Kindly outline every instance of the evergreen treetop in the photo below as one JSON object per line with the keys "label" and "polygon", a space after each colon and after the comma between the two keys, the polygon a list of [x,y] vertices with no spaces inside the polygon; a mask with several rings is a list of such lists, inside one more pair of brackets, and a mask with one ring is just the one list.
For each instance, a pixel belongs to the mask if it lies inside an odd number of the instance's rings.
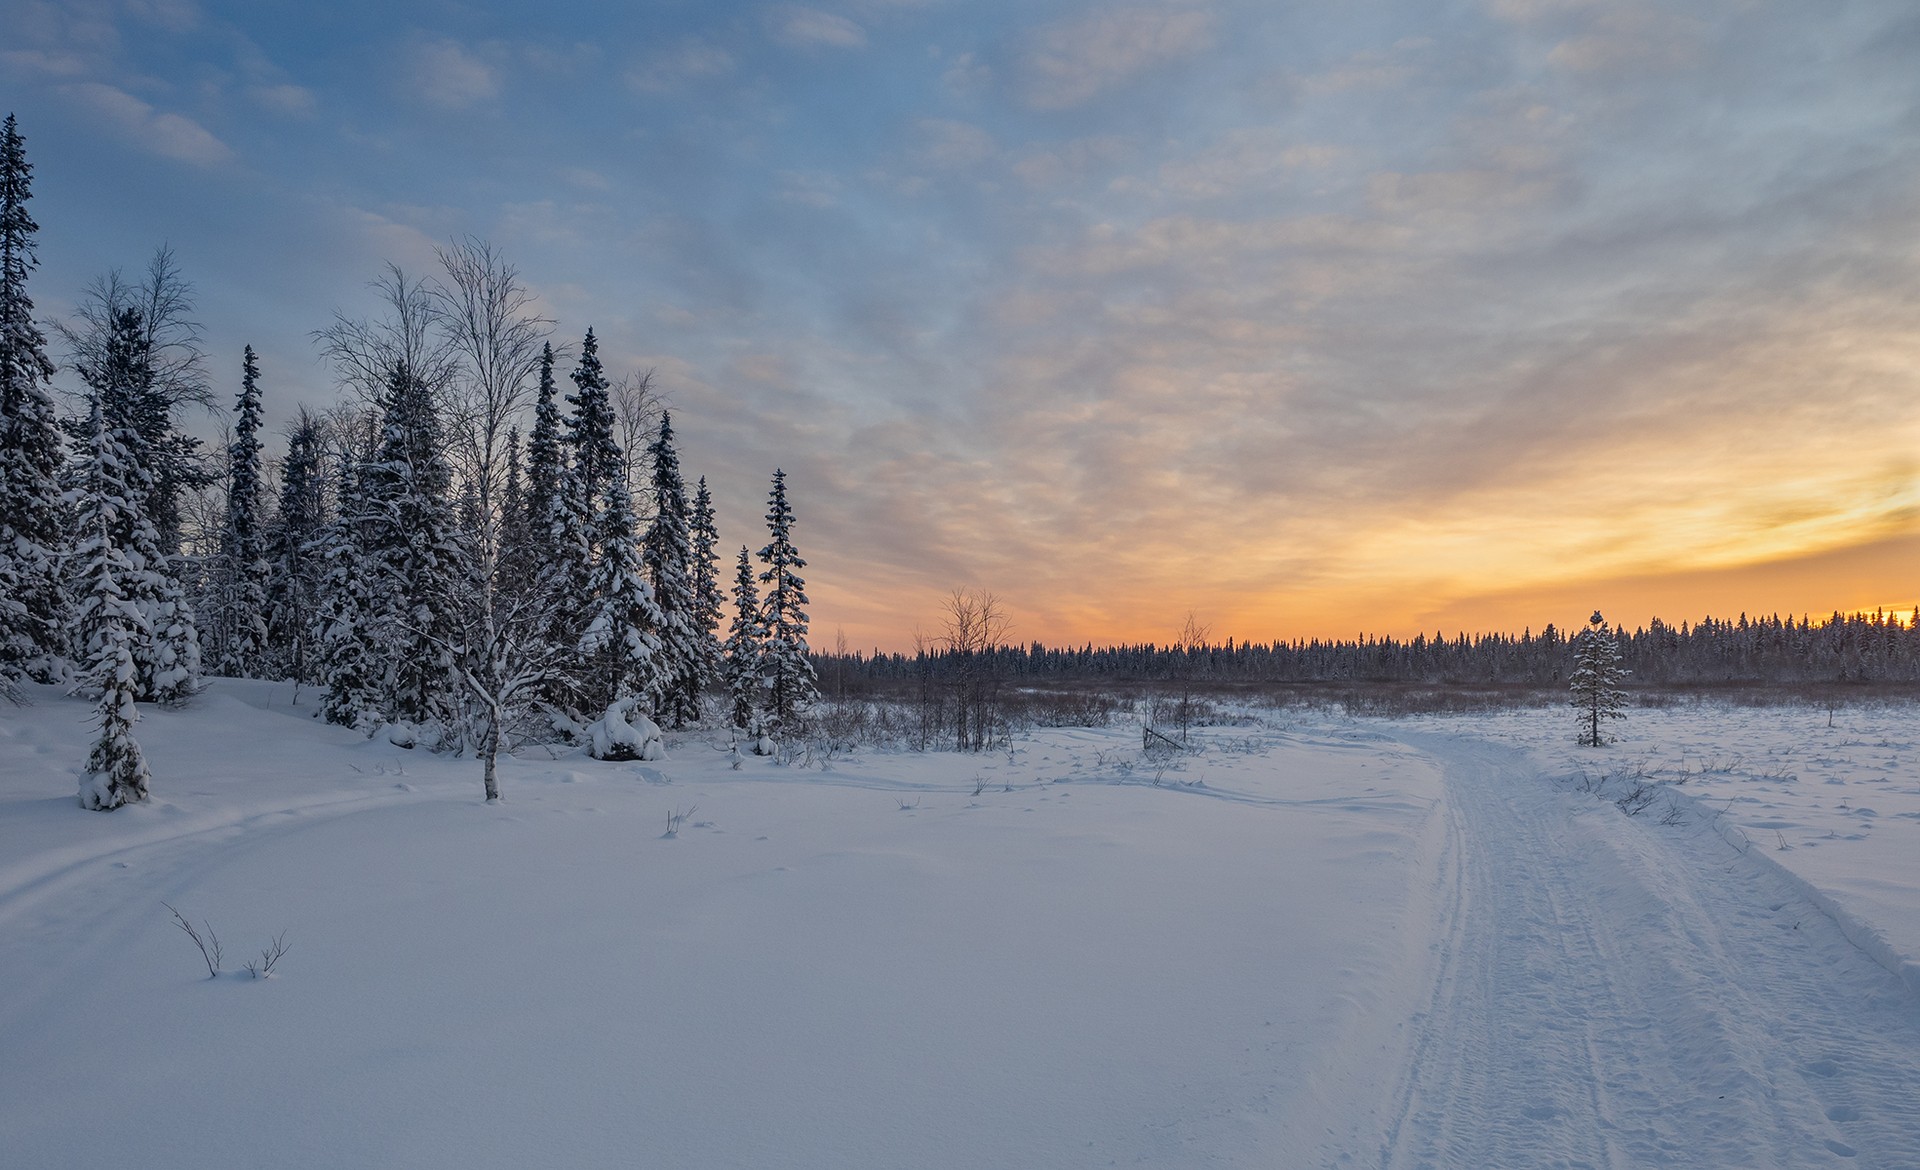
{"label": "evergreen treetop", "polygon": [[[624,480],[622,452],[616,437],[616,417],[611,404],[610,387],[599,357],[597,339],[590,328],[584,337],[579,361],[571,376],[577,391],[566,399],[574,408],[568,423],[568,441],[572,451],[572,464],[575,483],[572,490],[590,500],[599,500],[613,483]],[[621,482],[623,490],[631,486]]]}

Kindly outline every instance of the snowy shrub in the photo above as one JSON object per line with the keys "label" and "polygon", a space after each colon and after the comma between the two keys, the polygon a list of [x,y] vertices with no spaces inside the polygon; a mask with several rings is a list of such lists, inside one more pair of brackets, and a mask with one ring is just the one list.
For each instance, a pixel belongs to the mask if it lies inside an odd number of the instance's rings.
{"label": "snowy shrub", "polygon": [[659,760],[665,758],[664,745],[661,730],[651,719],[637,713],[638,697],[628,697],[617,700],[606,709],[601,718],[585,728],[589,755],[600,760]]}
{"label": "snowy shrub", "polygon": [[436,722],[416,723],[401,720],[383,724],[374,731],[372,737],[404,749],[424,748],[428,750],[437,750],[445,740],[445,732]]}

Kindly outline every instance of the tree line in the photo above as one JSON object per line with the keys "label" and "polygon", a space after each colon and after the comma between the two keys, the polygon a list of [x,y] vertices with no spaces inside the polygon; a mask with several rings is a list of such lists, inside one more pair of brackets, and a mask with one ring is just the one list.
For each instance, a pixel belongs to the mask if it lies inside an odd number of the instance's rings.
{"label": "tree line", "polygon": [[[912,683],[988,673],[1000,680],[1028,682],[1169,681],[1211,680],[1226,683],[1423,683],[1553,688],[1566,685],[1577,638],[1550,624],[1539,633],[1321,639],[1261,642],[1177,637],[1166,643],[1050,647],[1037,641],[1022,645],[949,645],[945,639],[931,639],[911,653],[814,653],[817,668],[828,680]],[[1761,683],[1920,683],[1920,609],[1906,620],[1889,613],[1834,613],[1821,620],[1775,616],[1701,620],[1674,626],[1655,619],[1642,628],[1607,628],[1628,685],[1645,687]]]}
{"label": "tree line", "polygon": [[784,472],[772,474],[764,546],[739,548],[727,634],[714,504],[704,476],[688,490],[671,419],[644,377],[610,380],[588,328],[561,383],[562,354],[514,269],[483,241],[462,240],[438,251],[441,272],[419,281],[392,265],[375,284],[383,312],[369,320],[340,316],[314,335],[347,400],[324,412],[301,407],[277,466],[263,459],[263,371],[250,345],[242,355],[229,438],[213,452],[181,428],[185,412],[217,403],[187,282],[164,247],[136,280],[112,272],[87,288],[75,318],[53,325],[79,383],[74,411],[56,409],[49,342],[28,294],[38,228],[28,211],[32,170],[14,117],[0,126],[0,691],[17,698],[21,679],[61,684],[97,699],[98,734],[81,783],[81,803],[102,810],[145,797],[148,778],[133,728],[139,704],[180,702],[197,691],[203,671],[312,684],[324,719],[404,744],[469,750],[483,761],[486,798],[497,800],[496,759],[517,737],[559,732],[621,751],[701,718],[704,699],[758,743],[793,729],[815,696],[804,581]]}

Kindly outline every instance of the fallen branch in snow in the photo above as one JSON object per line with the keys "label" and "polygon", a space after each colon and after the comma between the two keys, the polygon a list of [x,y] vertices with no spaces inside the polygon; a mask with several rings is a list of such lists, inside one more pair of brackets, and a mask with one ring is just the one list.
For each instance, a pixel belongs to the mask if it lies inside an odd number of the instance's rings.
{"label": "fallen branch in snow", "polygon": [[1155,747],[1155,740],[1173,749],[1183,751],[1188,747],[1179,741],[1165,735],[1143,724],[1143,751]]}

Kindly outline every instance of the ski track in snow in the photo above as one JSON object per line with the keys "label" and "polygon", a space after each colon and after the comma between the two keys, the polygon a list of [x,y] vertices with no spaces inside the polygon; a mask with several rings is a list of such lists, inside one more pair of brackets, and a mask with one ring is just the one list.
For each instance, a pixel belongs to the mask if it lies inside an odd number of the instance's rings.
{"label": "ski track in snow", "polygon": [[[1448,843],[1434,882],[1442,912],[1432,949],[1432,995],[1412,1025],[1376,1164],[1390,1170],[1454,1167],[1622,1170],[1634,1167],[1920,1167],[1920,1007],[1901,982],[1846,940],[1838,926],[1782,878],[1729,847],[1706,827],[1659,833],[1598,801],[1557,790],[1512,749],[1439,736],[1408,734],[1403,739],[1443,763]],[[1329,1160],[1347,1166],[1374,1161],[1357,1152]]]}

